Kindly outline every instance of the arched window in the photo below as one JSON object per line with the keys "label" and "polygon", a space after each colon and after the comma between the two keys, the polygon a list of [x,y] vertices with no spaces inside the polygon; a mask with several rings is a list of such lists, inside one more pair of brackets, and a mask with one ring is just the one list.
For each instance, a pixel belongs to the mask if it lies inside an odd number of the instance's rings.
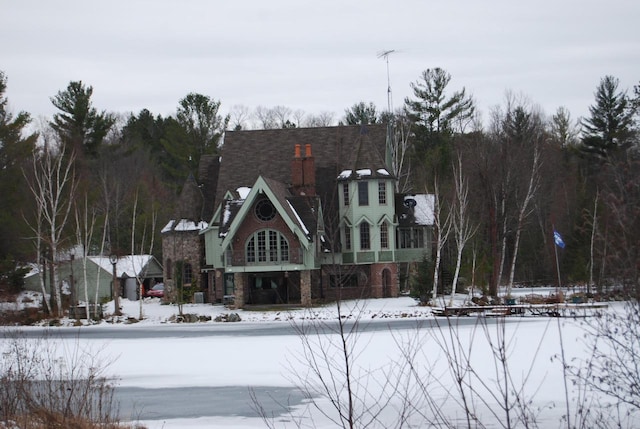
{"label": "arched window", "polygon": [[273,230],[260,230],[250,236],[246,243],[246,251],[245,255],[247,264],[264,263],[285,262],[289,262],[289,245],[287,240],[280,232]]}

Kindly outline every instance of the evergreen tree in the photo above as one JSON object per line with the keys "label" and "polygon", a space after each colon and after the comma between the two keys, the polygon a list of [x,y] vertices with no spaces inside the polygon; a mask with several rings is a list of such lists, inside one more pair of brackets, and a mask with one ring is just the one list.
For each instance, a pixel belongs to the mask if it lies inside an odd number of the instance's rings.
{"label": "evergreen tree", "polygon": [[198,161],[201,155],[216,153],[222,135],[227,127],[230,118],[229,116],[223,117],[218,114],[221,102],[212,100],[210,97],[200,94],[194,93],[190,93],[179,101],[179,105],[176,117],[177,122],[182,126],[186,133],[188,140],[186,143],[189,147],[189,155]]}
{"label": "evergreen tree", "polygon": [[98,113],[96,109],[92,106],[91,99],[93,88],[84,86],[82,81],[71,81],[65,91],[59,91],[56,96],[51,97],[51,103],[62,112],[54,115],[51,125],[58,135],[62,143],[68,148],[67,154],[73,150],[80,159],[86,156],[95,157],[99,147],[115,122],[114,116],[104,112]]}
{"label": "evergreen tree", "polygon": [[[35,146],[38,134],[30,134],[24,138],[25,129],[31,120],[30,115],[25,112],[20,112],[15,116],[7,110],[8,101],[5,95],[7,80],[5,74],[0,70],[0,261],[17,258],[21,259],[28,252],[27,241],[20,239],[28,234],[22,216],[32,212],[27,190],[24,183],[22,171],[28,168],[30,158]],[[9,261],[8,267],[15,267],[14,261]],[[4,273],[0,273],[0,277],[4,277]]]}
{"label": "evergreen tree", "polygon": [[635,134],[633,128],[634,109],[625,92],[619,90],[619,80],[612,76],[605,76],[600,82],[595,93],[595,104],[589,107],[590,117],[583,121],[583,132],[581,150],[586,153],[601,159],[607,159],[616,152],[628,148],[633,142]]}
{"label": "evergreen tree", "polygon": [[415,137],[414,144],[414,172],[423,171],[426,177],[421,178],[416,174],[416,180],[429,182],[435,173],[444,178],[450,174],[450,168],[452,157],[452,138],[456,132],[462,132],[466,124],[471,121],[475,111],[475,105],[472,98],[467,95],[464,88],[449,95],[447,91],[451,78],[451,74],[440,68],[435,68],[422,71],[421,79],[411,84],[415,98],[405,98],[405,111],[412,124],[412,130]]}
{"label": "evergreen tree", "polygon": [[360,125],[375,124],[379,122],[379,116],[377,112],[376,107],[372,102],[367,103],[363,102],[355,103],[351,108],[345,110],[345,123],[348,125]]}

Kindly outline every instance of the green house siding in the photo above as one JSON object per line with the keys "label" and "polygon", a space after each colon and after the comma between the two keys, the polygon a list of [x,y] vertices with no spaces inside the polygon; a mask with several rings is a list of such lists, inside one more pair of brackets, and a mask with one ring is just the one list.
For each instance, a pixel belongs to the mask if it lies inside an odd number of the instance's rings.
{"label": "green house siding", "polygon": [[357,255],[357,262],[360,263],[371,263],[375,262],[375,258],[376,252],[370,252],[358,252]]}
{"label": "green house siding", "polygon": [[[345,263],[370,263],[377,262],[376,258],[381,261],[393,262],[393,252],[388,249],[395,241],[395,226],[393,222],[395,208],[393,204],[393,179],[371,178],[373,179],[349,180],[339,182],[340,200],[340,214],[342,221],[342,228],[350,230],[350,240],[351,250],[356,253],[345,257]],[[368,225],[368,240],[363,240],[367,247],[362,249],[361,225],[365,221]],[[382,248],[380,226],[383,222],[387,224],[386,247]],[[343,241],[345,236],[343,232]]]}
{"label": "green house siding", "polygon": [[425,249],[398,249],[395,251],[396,261],[399,262],[414,262],[421,261],[425,255],[430,253]]}
{"label": "green house siding", "polygon": [[343,263],[347,264],[351,264],[354,263],[355,259],[355,257],[354,253],[343,253],[342,256]]}
{"label": "green house siding", "polygon": [[394,252],[392,251],[380,251],[378,254],[378,261],[383,262],[390,262],[394,261]]}

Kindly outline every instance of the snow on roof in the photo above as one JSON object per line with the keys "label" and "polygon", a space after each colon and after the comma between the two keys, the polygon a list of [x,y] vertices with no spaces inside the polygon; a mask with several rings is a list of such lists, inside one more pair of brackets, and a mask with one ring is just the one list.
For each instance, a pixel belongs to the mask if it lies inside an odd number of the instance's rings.
{"label": "snow on roof", "polygon": [[350,177],[352,173],[352,170],[344,170],[339,174],[338,179],[346,179]]}
{"label": "snow on roof", "polygon": [[[118,258],[116,265],[116,276],[120,278],[123,277],[134,277],[138,274],[142,274],[143,269],[147,266],[153,257],[152,255],[126,255]],[[111,273],[113,268],[109,257],[105,256],[90,256],[87,258],[107,272]]]}
{"label": "snow on roof", "polygon": [[163,233],[171,231],[175,222],[175,220],[171,220],[164,226],[166,227],[162,228],[161,233]]}
{"label": "snow on roof", "polygon": [[383,175],[387,175],[387,176],[391,174],[385,169],[378,169],[377,172],[378,174]]}
{"label": "snow on roof", "polygon": [[297,220],[299,224],[303,229],[304,232],[306,236],[309,236],[309,232],[306,226],[302,221],[297,212],[288,200],[287,199],[287,203],[296,217]]}
{"label": "snow on roof", "polygon": [[208,223],[203,221],[196,222],[189,220],[185,219],[181,219],[178,221],[174,220],[170,220],[167,224],[161,231],[161,233],[169,232],[173,230],[176,231],[200,231],[205,229],[208,227]]}
{"label": "snow on roof", "polygon": [[240,187],[236,189],[236,191],[239,195],[241,199],[246,200],[246,199],[252,188],[248,187]]}
{"label": "snow on roof", "polygon": [[434,213],[434,194],[417,194],[411,197],[416,200],[416,205],[414,213],[415,218],[417,224],[422,225],[433,225],[435,220]]}
{"label": "snow on roof", "polygon": [[359,169],[361,170],[357,170],[356,173],[359,176],[357,177],[367,176],[371,176],[372,174],[372,170],[370,169]]}

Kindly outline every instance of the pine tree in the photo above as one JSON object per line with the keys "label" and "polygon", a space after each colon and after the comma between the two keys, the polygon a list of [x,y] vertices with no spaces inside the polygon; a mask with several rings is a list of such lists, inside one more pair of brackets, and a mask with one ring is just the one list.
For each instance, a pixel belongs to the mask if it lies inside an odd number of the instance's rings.
{"label": "pine tree", "polygon": [[635,134],[633,127],[634,108],[625,92],[619,90],[619,80],[612,76],[605,76],[600,82],[595,93],[595,104],[589,108],[590,117],[584,120],[582,124],[584,128],[581,149],[585,153],[592,155],[600,159],[607,159],[620,150],[624,150],[632,144]]}

